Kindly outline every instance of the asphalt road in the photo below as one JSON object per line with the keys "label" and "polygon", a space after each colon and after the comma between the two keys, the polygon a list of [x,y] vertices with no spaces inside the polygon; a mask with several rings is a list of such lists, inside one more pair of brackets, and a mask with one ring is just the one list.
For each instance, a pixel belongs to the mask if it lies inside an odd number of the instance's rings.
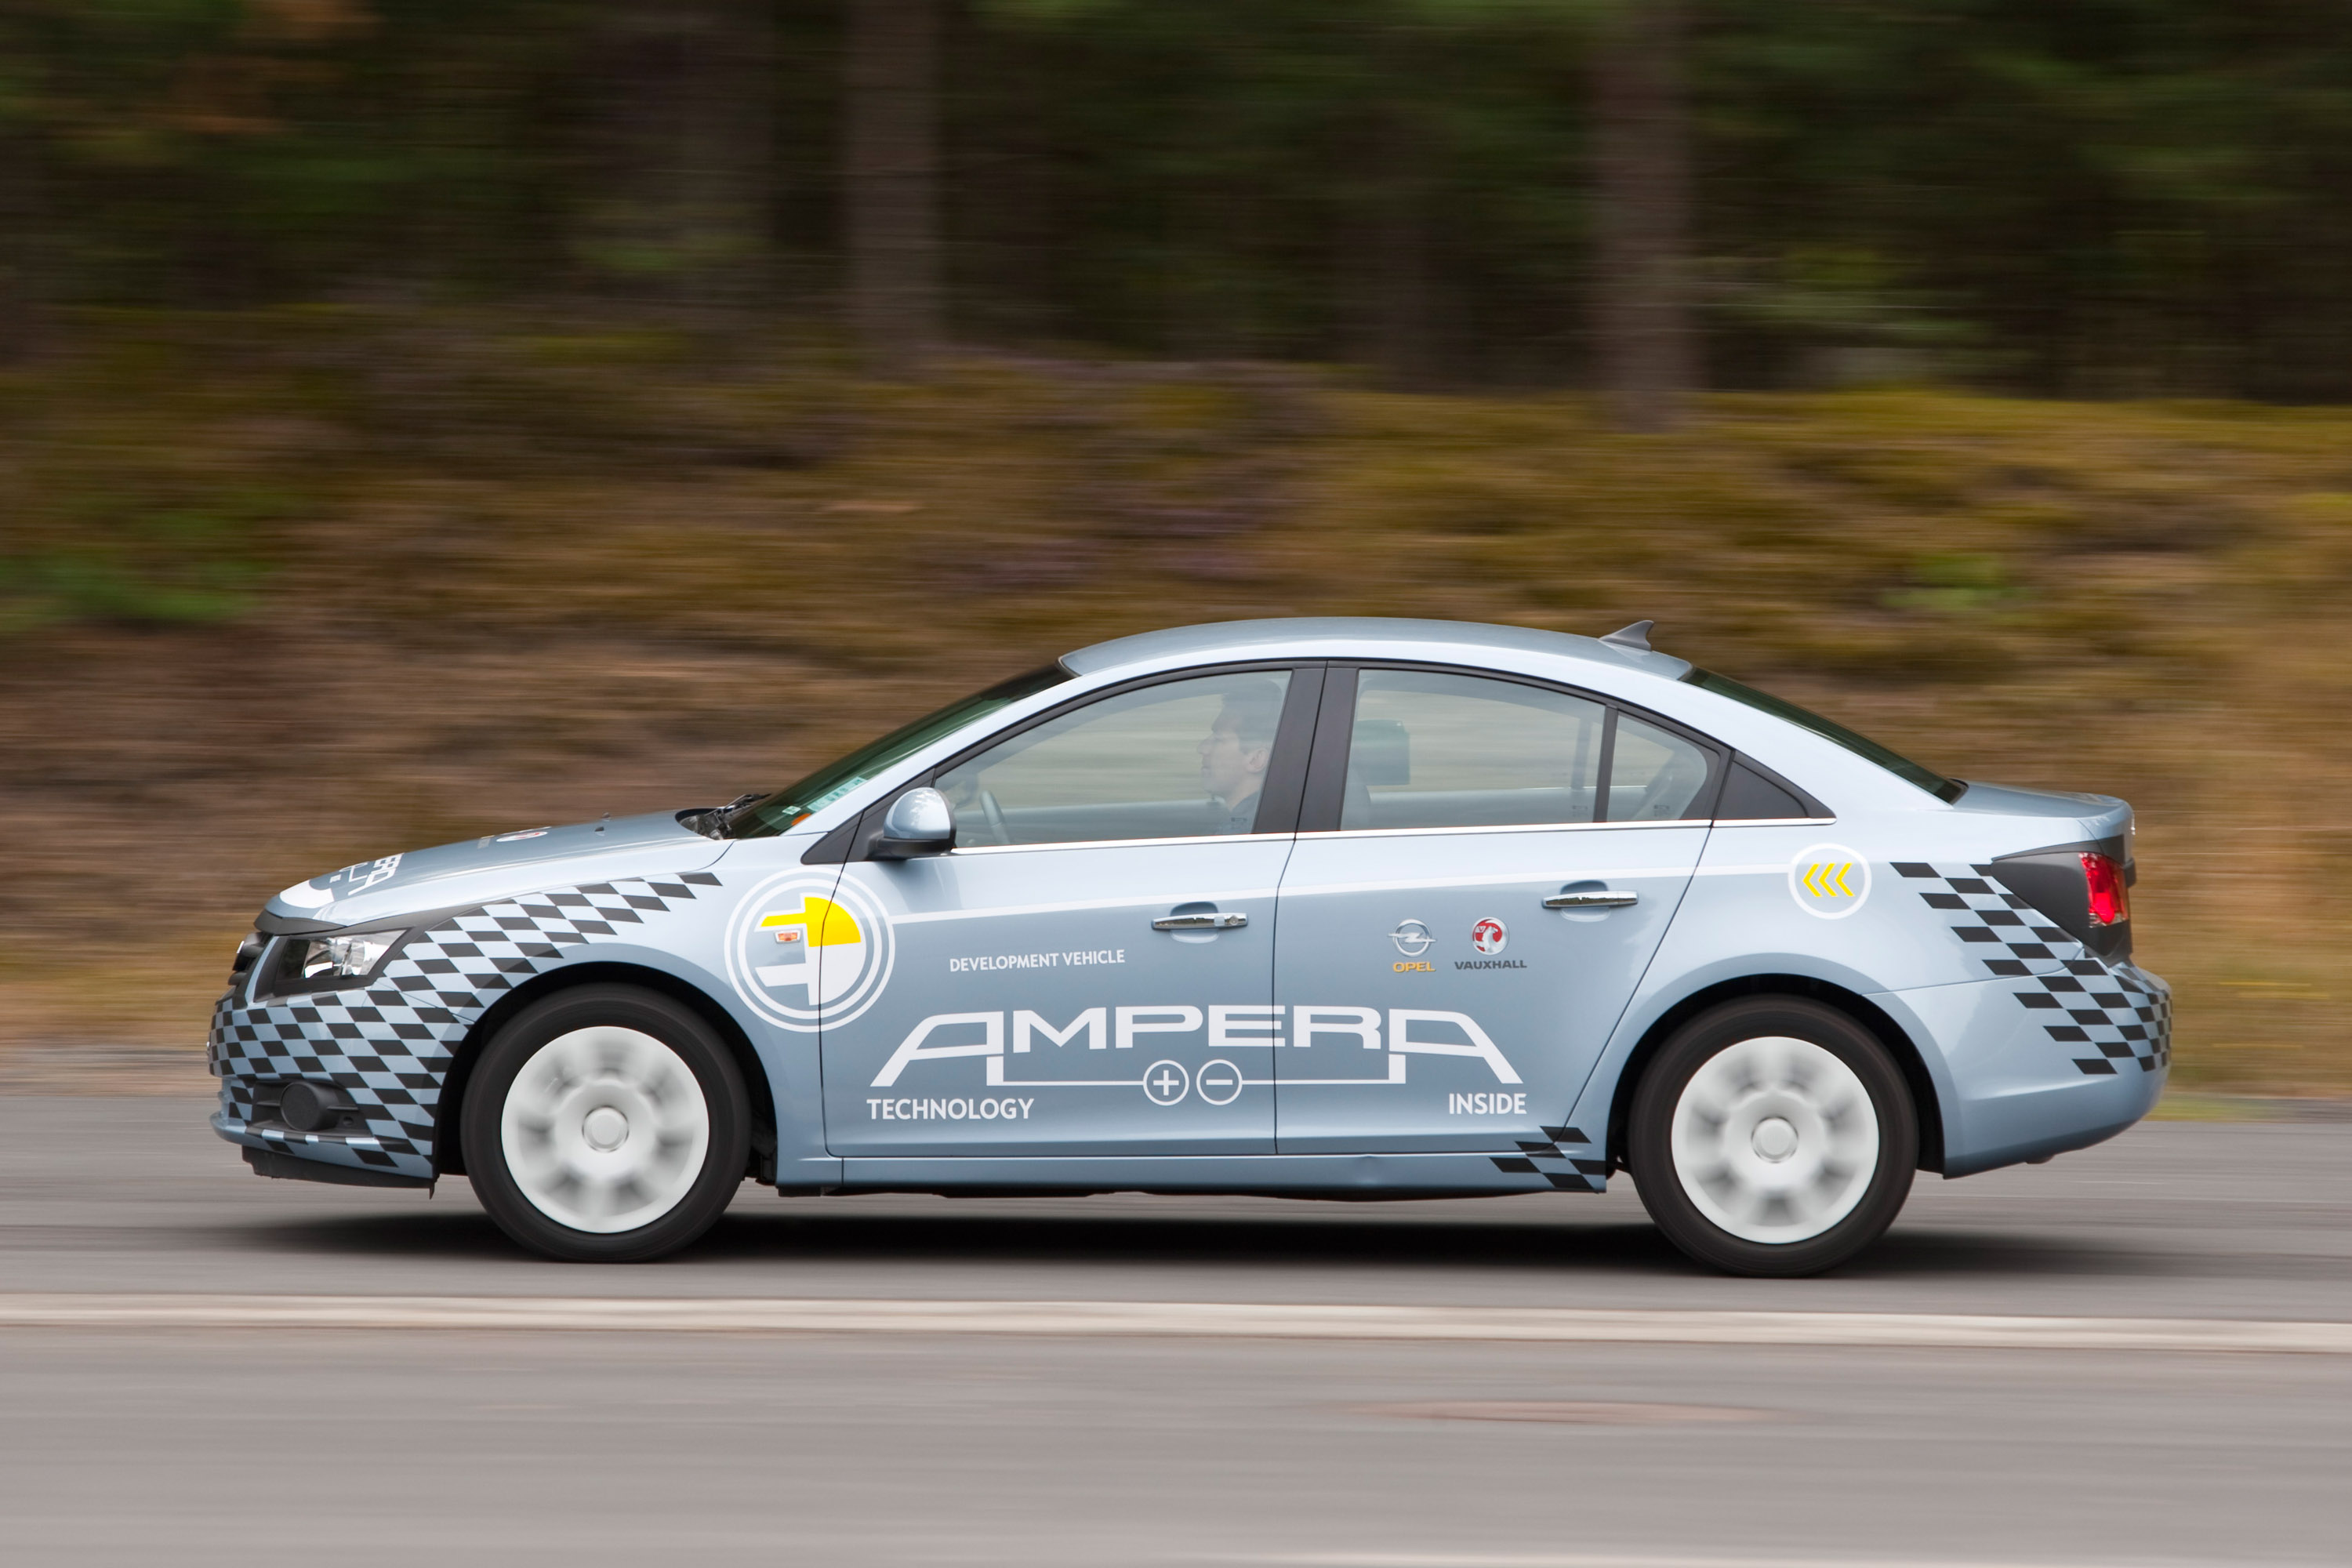
{"label": "asphalt road", "polygon": [[[1586,1568],[1590,1565],[2344,1563],[2352,1554],[2352,1356],[861,1334],[740,1335],[42,1328],[0,1330],[0,1563],[237,1563],[294,1550],[348,1563],[672,1563],[698,1558],[854,1564],[1328,1564],[1360,1568]],[[1888,1241],[1837,1277],[1793,1283],[1723,1280],[1687,1268],[1648,1228],[1632,1193],[1446,1204],[1346,1205],[1111,1197],[1075,1201],[781,1200],[750,1188],[704,1245],[665,1265],[614,1269],[545,1265],[513,1253],[454,1181],[435,1198],[260,1181],[209,1134],[195,1100],[0,1098],[0,1292],[256,1292],[1381,1303],[2352,1321],[2352,1125],[2156,1125],[2046,1166],[1920,1186]]]}

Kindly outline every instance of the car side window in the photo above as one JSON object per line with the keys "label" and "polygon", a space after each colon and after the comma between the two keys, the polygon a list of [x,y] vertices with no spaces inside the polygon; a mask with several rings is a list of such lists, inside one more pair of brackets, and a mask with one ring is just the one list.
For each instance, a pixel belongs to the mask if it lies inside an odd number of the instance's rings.
{"label": "car side window", "polygon": [[1593,820],[1607,710],[1601,703],[1519,683],[1444,672],[1368,668],[1360,672],[1340,824],[1343,829],[1428,828],[1587,823]]}
{"label": "car side window", "polygon": [[1690,742],[1621,711],[1613,742],[1605,818],[1612,822],[1670,821],[1685,818],[1708,782],[1710,757],[1706,751]]}
{"label": "car side window", "polygon": [[1237,672],[1167,682],[1107,696],[1026,730],[942,773],[936,783],[952,807],[958,847],[1218,836],[1253,832],[1290,678],[1287,671]]}

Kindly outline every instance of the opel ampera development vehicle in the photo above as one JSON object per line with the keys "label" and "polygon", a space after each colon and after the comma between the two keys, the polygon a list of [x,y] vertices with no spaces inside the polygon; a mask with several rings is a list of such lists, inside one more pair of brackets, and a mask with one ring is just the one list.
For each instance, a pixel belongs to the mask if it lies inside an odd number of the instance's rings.
{"label": "opel ampera development vehicle", "polygon": [[1742,1274],[1801,1275],[1844,1261],[1886,1229],[1922,1168],[1951,1178],[2095,1143],[2135,1123],[2158,1100],[2168,1070],[2168,988],[2130,963],[2131,812],[2123,801],[1944,778],[1822,718],[1650,647],[1647,621],[1603,638],[1430,621],[1289,620],[1188,627],[1098,644],[943,709],[776,793],[677,813],[508,833],[348,866],[278,893],[242,946],[209,1037],[221,1133],[263,1175],[415,1188],[460,1172],[515,1241],[561,1259],[650,1259],[701,1234],[750,1177],[786,1194],[1152,1192],[1359,1198],[1595,1193],[1623,1169],[1664,1233],[1695,1259]]}

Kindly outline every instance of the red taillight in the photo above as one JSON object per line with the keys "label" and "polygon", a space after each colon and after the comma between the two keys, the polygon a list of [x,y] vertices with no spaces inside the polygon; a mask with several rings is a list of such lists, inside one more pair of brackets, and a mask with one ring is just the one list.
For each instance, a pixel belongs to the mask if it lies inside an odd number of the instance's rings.
{"label": "red taillight", "polygon": [[2088,886],[2089,918],[2094,926],[2107,927],[2123,923],[2129,919],[2126,888],[2121,867],[2111,857],[2095,852],[2080,854],[2080,858]]}

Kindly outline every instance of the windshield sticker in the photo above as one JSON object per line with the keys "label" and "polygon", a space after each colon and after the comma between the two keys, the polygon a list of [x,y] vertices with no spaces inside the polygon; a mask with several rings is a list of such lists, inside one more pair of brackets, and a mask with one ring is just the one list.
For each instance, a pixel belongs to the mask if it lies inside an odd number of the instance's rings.
{"label": "windshield sticker", "polygon": [[864,775],[853,775],[849,779],[804,804],[802,808],[805,814],[813,815],[845,796],[866,782]]}

